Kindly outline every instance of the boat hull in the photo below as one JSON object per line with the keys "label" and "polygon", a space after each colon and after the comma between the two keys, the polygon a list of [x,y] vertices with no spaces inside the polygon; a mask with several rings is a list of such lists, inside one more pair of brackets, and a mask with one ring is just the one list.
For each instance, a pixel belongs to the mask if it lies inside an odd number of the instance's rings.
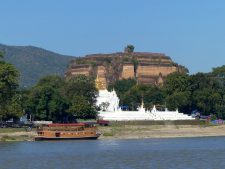
{"label": "boat hull", "polygon": [[92,136],[88,137],[35,137],[35,141],[47,141],[50,140],[48,141],[55,140],[94,140],[98,139],[99,136]]}

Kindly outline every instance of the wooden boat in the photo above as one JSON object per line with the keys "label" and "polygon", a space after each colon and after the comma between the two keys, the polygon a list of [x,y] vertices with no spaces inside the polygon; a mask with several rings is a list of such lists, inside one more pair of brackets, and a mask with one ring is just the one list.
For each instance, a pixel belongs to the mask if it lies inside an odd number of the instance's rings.
{"label": "wooden boat", "polygon": [[84,139],[97,139],[100,135],[100,134],[97,129],[97,128],[94,124],[90,123],[73,123],[71,124],[49,124],[38,128],[37,131],[37,136],[35,137],[35,141],[48,140],[65,140]]}

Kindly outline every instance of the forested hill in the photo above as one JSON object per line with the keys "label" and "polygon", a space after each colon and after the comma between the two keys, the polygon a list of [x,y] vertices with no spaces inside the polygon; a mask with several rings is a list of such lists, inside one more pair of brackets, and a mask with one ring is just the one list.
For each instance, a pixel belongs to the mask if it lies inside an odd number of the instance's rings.
{"label": "forested hill", "polygon": [[64,75],[64,74],[69,63],[74,57],[62,55],[40,48],[32,46],[9,46],[0,44],[0,51],[3,51],[5,60],[10,63],[15,65],[16,67],[20,72],[20,85],[23,87],[29,87],[33,85],[42,77],[48,75]]}

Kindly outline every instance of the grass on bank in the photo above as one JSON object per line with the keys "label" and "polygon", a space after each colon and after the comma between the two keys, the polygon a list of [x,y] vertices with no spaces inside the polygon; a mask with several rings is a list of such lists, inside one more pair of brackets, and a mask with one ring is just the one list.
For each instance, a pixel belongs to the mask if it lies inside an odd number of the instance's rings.
{"label": "grass on bank", "polygon": [[130,124],[128,125],[120,123],[111,123],[111,125],[109,126],[100,126],[98,127],[100,131],[104,137],[110,137],[122,135],[128,133],[144,132],[151,131],[160,130],[164,128],[168,128],[180,130],[179,129],[187,128],[191,127],[192,128],[203,128],[216,126],[209,123],[207,123],[204,121],[199,121],[199,124],[195,125],[187,125],[175,124],[171,122],[167,124],[168,123],[161,125],[130,125]]}
{"label": "grass on bank", "polygon": [[0,141],[4,141],[2,142],[7,141],[15,141],[16,139],[17,138],[13,137],[10,136],[5,135],[1,137]]}
{"label": "grass on bank", "polygon": [[21,132],[26,131],[25,128],[0,128],[0,133],[8,133]]}
{"label": "grass on bank", "polygon": [[12,136],[6,135],[4,135],[0,137],[0,141],[2,142],[11,141],[26,141],[31,140],[33,139],[29,137],[31,136],[26,135]]}

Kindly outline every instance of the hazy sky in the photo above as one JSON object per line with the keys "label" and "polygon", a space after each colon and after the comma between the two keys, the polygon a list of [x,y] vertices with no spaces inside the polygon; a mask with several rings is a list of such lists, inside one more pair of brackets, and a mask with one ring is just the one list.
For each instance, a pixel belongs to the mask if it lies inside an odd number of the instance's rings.
{"label": "hazy sky", "polygon": [[156,52],[164,53],[180,64],[184,65],[189,69],[191,73],[211,71],[212,67],[220,66],[225,64],[225,0],[0,0],[0,43],[11,45],[33,45],[64,54],[76,56],[81,56],[92,53],[108,53],[122,51],[127,44],[133,44],[135,47],[135,51]]}

